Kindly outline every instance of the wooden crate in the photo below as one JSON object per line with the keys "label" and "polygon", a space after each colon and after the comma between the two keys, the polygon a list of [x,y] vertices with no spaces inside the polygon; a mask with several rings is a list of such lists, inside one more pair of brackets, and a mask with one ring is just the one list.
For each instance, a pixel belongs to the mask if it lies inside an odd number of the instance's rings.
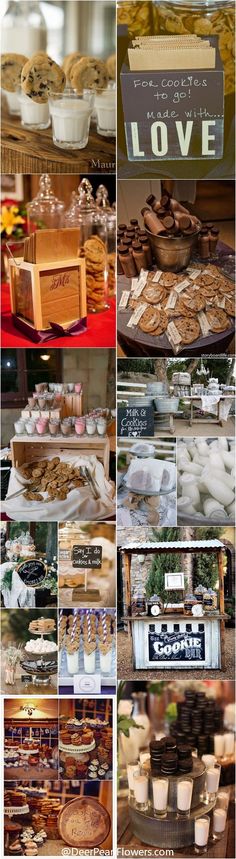
{"label": "wooden crate", "polygon": [[23,436],[14,436],[10,441],[12,461],[13,466],[18,467],[23,464],[39,458],[45,458],[50,455],[60,456],[60,454],[65,454],[67,450],[75,456],[84,455],[88,456],[95,455],[99,461],[103,462],[105,476],[108,478],[109,474],[109,455],[110,449],[108,436],[102,437],[96,435],[90,437],[86,435],[82,437],[73,436],[68,438],[61,435],[53,438],[47,435],[43,438],[37,435],[29,437]]}
{"label": "wooden crate", "polygon": [[85,260],[79,257],[74,258],[51,262],[37,263],[24,262],[23,258],[18,266],[11,258],[10,263],[10,288],[11,310],[17,327],[24,326],[29,335],[36,331],[49,331],[53,322],[66,327],[79,320],[86,320],[87,309],[86,292],[86,277]]}

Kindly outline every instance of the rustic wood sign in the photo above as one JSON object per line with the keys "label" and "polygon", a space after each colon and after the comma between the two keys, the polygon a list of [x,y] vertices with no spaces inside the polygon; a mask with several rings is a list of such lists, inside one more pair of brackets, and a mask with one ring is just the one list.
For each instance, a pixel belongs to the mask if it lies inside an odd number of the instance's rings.
{"label": "rustic wood sign", "polygon": [[223,154],[224,126],[224,74],[218,51],[216,51],[216,68],[203,70],[171,71],[130,71],[127,63],[121,69],[121,85],[125,128],[128,160],[133,161],[157,161],[173,159],[220,159]]}
{"label": "rustic wood sign", "polygon": [[44,563],[40,560],[35,559],[31,559],[21,563],[17,568],[17,572],[24,583],[27,587],[36,587],[41,585],[45,578],[46,572],[46,568]]}
{"label": "rustic wood sign", "polygon": [[98,545],[74,545],[72,549],[72,566],[74,567],[83,569],[94,568],[100,569],[102,565],[102,546]]}
{"label": "rustic wood sign", "polygon": [[43,327],[47,328],[49,323],[52,319],[54,322],[65,323],[80,316],[79,290],[80,286],[80,273],[78,267],[71,268],[57,267],[52,271],[40,272],[40,288],[42,312],[42,319]]}
{"label": "rustic wood sign", "polygon": [[148,639],[149,661],[153,662],[164,661],[181,661],[186,662],[190,661],[197,662],[205,661],[205,630],[196,632],[149,632]]}
{"label": "rustic wood sign", "polygon": [[137,438],[154,436],[154,411],[152,406],[134,406],[130,407],[118,408],[118,436],[130,438],[130,437]]}

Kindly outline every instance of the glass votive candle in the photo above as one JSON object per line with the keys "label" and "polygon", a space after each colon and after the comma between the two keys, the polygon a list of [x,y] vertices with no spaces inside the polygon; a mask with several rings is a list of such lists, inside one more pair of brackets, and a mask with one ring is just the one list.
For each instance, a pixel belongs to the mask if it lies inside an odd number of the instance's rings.
{"label": "glass votive candle", "polygon": [[140,767],[138,762],[134,764],[127,764],[127,775],[129,791],[129,796],[130,798],[134,798],[134,775],[135,771],[138,775],[140,772]]}
{"label": "glass votive candle", "polygon": [[224,756],[230,756],[234,754],[234,736],[233,732],[228,732],[224,734]]}
{"label": "glass votive candle", "polygon": [[208,769],[206,773],[206,797],[208,802],[214,801],[216,797],[219,785],[220,779],[221,767],[218,763],[215,766]]}
{"label": "glass votive candle", "polygon": [[91,113],[90,103],[73,91],[65,91],[62,93],[51,93],[49,100],[49,104],[52,121],[53,141],[56,146],[63,149],[81,149],[85,148],[88,142]]}
{"label": "glass votive candle", "polygon": [[190,815],[191,804],[193,788],[193,780],[190,778],[179,779],[177,786],[177,807],[178,815],[181,816],[186,817]]}
{"label": "glass votive candle", "polygon": [[102,136],[114,136],[116,133],[116,90],[108,89],[95,96],[94,105],[97,115],[97,133]]}
{"label": "glass votive candle", "polygon": [[168,795],[169,783],[168,779],[159,777],[152,777],[152,792],[153,802],[154,816],[161,817],[165,817],[167,813]]}
{"label": "glass votive candle", "polygon": [[224,735],[222,734],[215,734],[214,737],[214,751],[215,755],[217,758],[225,756],[224,755],[225,744]]}
{"label": "glass votive candle", "polygon": [[49,107],[48,102],[41,104],[36,102],[24,93],[21,90],[18,97],[19,99],[21,118],[21,125],[29,129],[36,130],[42,130],[48,128],[50,125],[51,119],[50,121]]}
{"label": "glass votive candle", "polygon": [[205,815],[195,820],[194,829],[194,848],[195,852],[199,855],[206,853],[209,834],[210,822],[210,816]]}
{"label": "glass votive candle", "polygon": [[12,92],[4,90],[2,90],[3,94],[5,97],[7,102],[8,110],[10,115],[16,115],[14,116],[20,115],[21,111],[20,110],[19,98],[18,93],[17,91]]}
{"label": "glass votive candle", "polygon": [[219,840],[223,835],[225,829],[227,816],[227,813],[225,809],[218,807],[213,810],[213,828],[212,833],[214,841],[215,840]]}
{"label": "glass votive candle", "polygon": [[134,772],[133,775],[134,792],[134,796],[135,804],[138,810],[143,811],[147,811],[148,807],[148,777],[144,774],[140,774],[140,772]]}

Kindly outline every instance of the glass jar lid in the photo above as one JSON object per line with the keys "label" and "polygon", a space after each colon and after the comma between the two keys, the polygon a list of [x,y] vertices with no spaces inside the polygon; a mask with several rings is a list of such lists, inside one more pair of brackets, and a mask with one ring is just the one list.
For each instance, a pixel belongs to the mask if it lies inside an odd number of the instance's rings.
{"label": "glass jar lid", "polygon": [[[52,227],[55,219],[55,225],[59,226],[59,222],[64,210],[64,203],[54,195],[51,184],[51,179],[49,174],[41,174],[39,181],[39,189],[37,195],[31,202],[27,204],[27,215],[29,220],[34,219],[39,226],[51,226],[51,218],[52,220]],[[47,218],[49,218],[50,224],[48,222]]]}
{"label": "glass jar lid", "polygon": [[221,8],[223,12],[226,7],[234,7],[234,0],[154,0],[156,6],[160,6],[164,5],[176,7],[176,6],[191,9],[192,12],[198,8],[202,10],[206,9],[208,10],[216,8],[214,7]]}

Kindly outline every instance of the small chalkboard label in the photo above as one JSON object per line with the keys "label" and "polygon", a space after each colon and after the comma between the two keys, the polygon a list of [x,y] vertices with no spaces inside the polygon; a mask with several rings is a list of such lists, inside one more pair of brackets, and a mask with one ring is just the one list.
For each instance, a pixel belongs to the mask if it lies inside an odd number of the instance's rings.
{"label": "small chalkboard label", "polygon": [[44,562],[40,560],[35,559],[31,559],[21,563],[17,568],[17,571],[21,579],[27,587],[36,587],[40,585],[44,581],[46,573],[46,568]]}
{"label": "small chalkboard label", "polygon": [[100,569],[102,564],[102,546],[98,545],[74,545],[72,549],[72,566],[83,569],[90,568],[95,568]]}
{"label": "small chalkboard label", "polygon": [[129,438],[137,438],[154,436],[154,411],[152,406],[133,406],[131,407],[124,407],[118,408],[118,436]]}
{"label": "small chalkboard label", "polygon": [[70,560],[71,555],[70,550],[71,549],[61,549],[60,548],[59,553],[60,560]]}

